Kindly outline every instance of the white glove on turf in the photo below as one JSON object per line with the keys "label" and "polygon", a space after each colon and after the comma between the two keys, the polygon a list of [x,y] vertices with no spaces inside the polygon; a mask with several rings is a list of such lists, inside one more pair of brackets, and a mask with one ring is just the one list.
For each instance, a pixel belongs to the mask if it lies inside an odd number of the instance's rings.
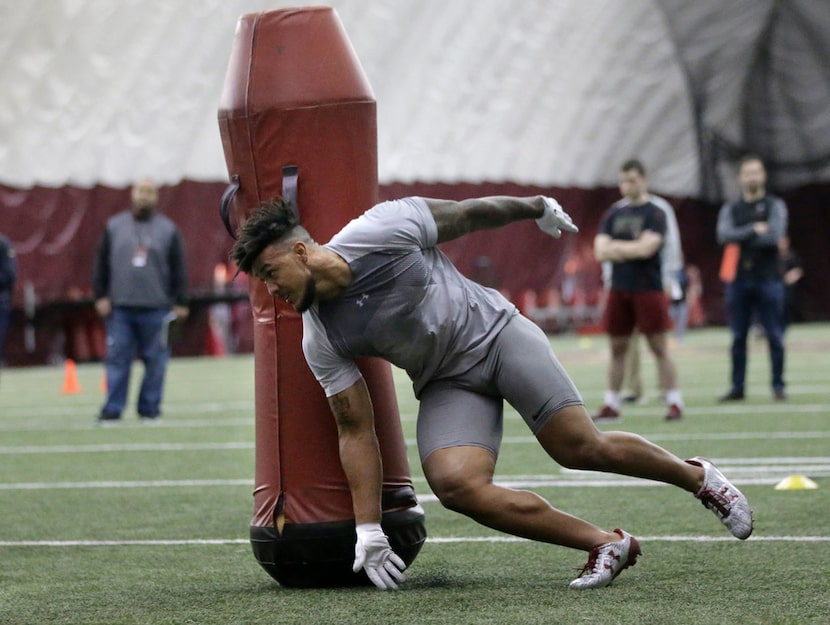
{"label": "white glove on turf", "polygon": [[563,210],[561,206],[555,199],[548,197],[543,197],[544,205],[544,211],[542,216],[536,220],[537,224],[542,231],[556,238],[561,238],[562,231],[579,232],[578,228],[573,222],[570,216]]}
{"label": "white glove on turf", "polygon": [[392,551],[387,538],[383,532],[379,523],[358,524],[356,528],[357,536],[353,569],[356,574],[362,567],[371,581],[380,589],[398,589],[398,584],[405,581],[404,571],[406,566],[402,559]]}

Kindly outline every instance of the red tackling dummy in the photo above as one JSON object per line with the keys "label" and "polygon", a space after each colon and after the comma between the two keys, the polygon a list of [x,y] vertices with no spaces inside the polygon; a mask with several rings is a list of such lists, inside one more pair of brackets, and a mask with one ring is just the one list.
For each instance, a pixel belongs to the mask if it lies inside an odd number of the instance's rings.
{"label": "red tackling dummy", "polygon": [[[297,203],[301,221],[316,241],[324,243],[345,224],[377,202],[376,104],[370,87],[336,13],[329,7],[276,10],[244,15],[238,23],[218,115],[228,173],[240,186],[226,206],[231,228],[237,227],[260,202],[283,194],[291,185],[288,167],[297,167]],[[278,581],[285,586],[327,586],[366,583],[365,573],[352,573],[355,537],[351,495],[340,464],[336,427],[324,394],[305,363],[301,348],[302,324],[300,316],[288,305],[273,298],[259,279],[251,278],[249,291],[254,317],[256,400],[256,470],[251,540],[257,561]],[[372,397],[384,469],[383,527],[394,549],[408,565],[416,556],[426,537],[422,512],[414,496],[390,367],[384,360],[367,359],[359,363]]]}

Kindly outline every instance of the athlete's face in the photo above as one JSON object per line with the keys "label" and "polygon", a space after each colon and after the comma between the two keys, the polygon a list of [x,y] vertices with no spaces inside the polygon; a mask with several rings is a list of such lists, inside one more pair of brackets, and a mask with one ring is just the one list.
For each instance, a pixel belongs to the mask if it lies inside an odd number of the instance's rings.
{"label": "athlete's face", "polygon": [[303,243],[297,242],[288,248],[285,244],[275,244],[268,247],[262,252],[253,264],[253,274],[264,282],[269,293],[273,296],[281,299],[289,304],[298,312],[305,312],[313,303],[316,298],[316,283],[307,263],[307,248]]}

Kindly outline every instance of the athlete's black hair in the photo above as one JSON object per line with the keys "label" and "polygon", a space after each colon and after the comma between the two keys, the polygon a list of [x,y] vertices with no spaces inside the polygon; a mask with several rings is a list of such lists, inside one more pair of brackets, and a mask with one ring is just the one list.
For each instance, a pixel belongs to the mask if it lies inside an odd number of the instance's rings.
{"label": "athlete's black hair", "polygon": [[242,226],[237,230],[237,239],[230,253],[230,257],[236,264],[239,270],[247,274],[251,273],[254,262],[264,249],[293,233],[298,240],[311,241],[309,234],[300,224],[297,217],[287,201],[278,197],[271,200],[262,202],[259,208],[253,211]]}

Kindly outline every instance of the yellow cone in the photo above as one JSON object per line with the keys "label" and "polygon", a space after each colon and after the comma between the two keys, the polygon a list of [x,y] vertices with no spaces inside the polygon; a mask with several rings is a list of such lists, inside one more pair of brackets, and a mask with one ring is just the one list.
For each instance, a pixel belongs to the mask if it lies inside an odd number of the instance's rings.
{"label": "yellow cone", "polygon": [[794,490],[817,489],[818,485],[811,479],[805,476],[796,475],[785,478],[775,486],[775,490]]}

